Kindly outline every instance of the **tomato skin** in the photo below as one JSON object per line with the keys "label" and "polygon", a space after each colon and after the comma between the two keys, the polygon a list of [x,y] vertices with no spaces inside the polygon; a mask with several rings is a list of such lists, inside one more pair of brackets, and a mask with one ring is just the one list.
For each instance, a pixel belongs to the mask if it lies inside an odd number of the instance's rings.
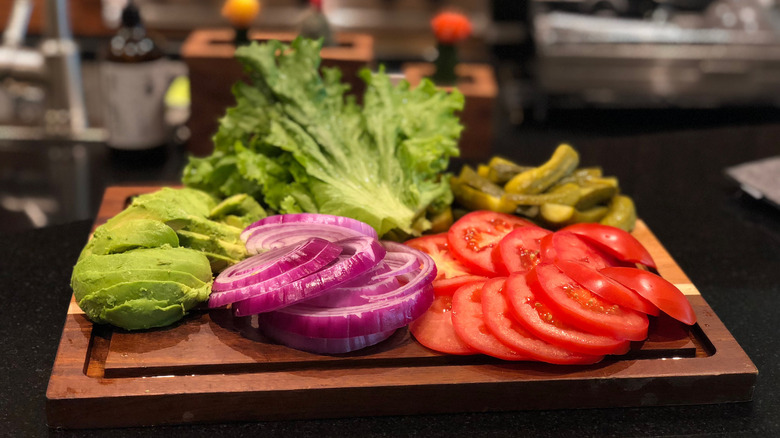
{"label": "tomato skin", "polygon": [[555,261],[555,264],[563,273],[582,286],[605,300],[623,307],[651,315],[656,316],[660,313],[658,307],[647,300],[634,291],[611,279],[598,271],[587,266],[579,263],[563,260]]}
{"label": "tomato skin", "polygon": [[697,318],[693,309],[685,295],[672,283],[653,273],[638,268],[622,267],[610,267],[599,270],[601,273],[631,289],[655,305],[662,311],[675,319],[691,326],[696,323]]}
{"label": "tomato skin", "polygon": [[615,258],[589,243],[576,234],[569,232],[559,230],[541,239],[540,244],[541,262],[553,263],[559,260],[573,261],[593,267],[595,269],[599,269],[610,266],[619,266],[621,263]]}
{"label": "tomato skin", "polygon": [[453,295],[456,290],[467,284],[475,282],[483,282],[488,280],[488,277],[472,275],[463,275],[459,276],[434,280],[432,283],[435,295]]}
{"label": "tomato skin", "polygon": [[484,322],[481,298],[481,293],[484,287],[501,287],[506,278],[499,277],[489,280],[483,284],[476,283],[464,286],[456,291],[452,300],[452,321],[455,332],[462,340],[472,348],[487,355],[506,360],[517,361],[529,360],[529,358],[512,349],[498,340],[489,330]]}
{"label": "tomato skin", "polygon": [[594,355],[586,355],[578,353],[547,343],[529,332],[516,321],[506,295],[505,281],[500,283],[494,283],[495,287],[483,287],[481,295],[483,313],[486,325],[499,340],[514,350],[531,358],[543,362],[557,364],[593,364],[602,360],[604,356]]}
{"label": "tomato skin", "polygon": [[566,349],[584,354],[591,355],[624,354],[630,349],[630,342],[607,336],[598,335],[582,331],[561,322],[554,313],[538,300],[528,284],[535,275],[535,270],[531,270],[527,275],[515,274],[509,276],[506,282],[506,293],[517,321],[533,334],[549,343]]}
{"label": "tomato skin", "polygon": [[604,301],[572,280],[553,264],[543,264],[535,266],[536,281],[529,281],[529,287],[552,309],[567,323],[585,331],[626,340],[643,340],[647,337],[649,321],[644,314]]}
{"label": "tomato skin", "polygon": [[552,232],[543,228],[534,226],[528,226],[515,229],[499,241],[498,251],[493,253],[498,255],[498,262],[496,263],[499,270],[503,275],[507,275],[518,272],[525,273],[538,264],[541,259],[540,251],[541,247],[541,240],[546,236],[552,234]]}
{"label": "tomato skin", "polygon": [[472,274],[470,270],[454,257],[449,249],[448,237],[447,233],[440,233],[438,234],[428,235],[415,238],[404,242],[405,245],[423,252],[431,256],[435,263],[437,268],[437,273],[436,280],[445,279]]}
{"label": "tomato skin", "polygon": [[498,270],[493,255],[493,250],[498,246],[501,239],[516,228],[533,225],[532,222],[513,215],[484,210],[469,212],[453,224],[448,232],[449,248],[453,255],[475,275],[494,276],[498,275]]}
{"label": "tomato skin", "polygon": [[595,244],[602,250],[622,261],[641,264],[645,266],[657,269],[656,264],[648,250],[632,235],[628,232],[619,228],[595,223],[581,223],[567,226],[560,230],[574,233],[586,239],[591,243]]}
{"label": "tomato skin", "polygon": [[452,304],[452,295],[436,295],[432,304],[424,314],[409,324],[409,329],[411,333],[419,343],[428,348],[439,352],[457,355],[468,355],[477,354],[478,352],[470,347],[458,337],[454,330],[451,316]]}

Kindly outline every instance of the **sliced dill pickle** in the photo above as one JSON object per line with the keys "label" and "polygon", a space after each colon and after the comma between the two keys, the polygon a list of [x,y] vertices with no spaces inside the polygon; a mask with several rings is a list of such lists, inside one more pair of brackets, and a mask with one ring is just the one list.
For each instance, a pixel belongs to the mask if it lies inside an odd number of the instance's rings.
{"label": "sliced dill pickle", "polygon": [[429,230],[433,233],[439,233],[447,231],[454,222],[452,208],[448,206],[444,209],[433,214],[429,218],[431,225],[431,229]]}
{"label": "sliced dill pickle", "polygon": [[501,157],[492,157],[488,165],[488,171],[487,178],[494,183],[503,185],[509,181],[518,174],[533,168],[531,167],[518,165],[514,162]]}
{"label": "sliced dill pickle", "polygon": [[502,200],[501,196],[495,196],[477,189],[456,178],[452,178],[451,183],[451,187],[456,201],[462,206],[470,210],[488,210],[505,213],[512,213],[515,209],[515,205],[511,203]]}
{"label": "sliced dill pickle", "polygon": [[601,219],[599,223],[616,227],[630,232],[634,228],[637,217],[635,206],[633,201],[629,196],[623,195],[616,195],[611,199],[606,216]]}
{"label": "sliced dill pickle", "polygon": [[556,149],[549,160],[540,166],[523,172],[517,175],[507,182],[504,188],[507,192],[525,194],[538,194],[543,192],[555,184],[562,178],[569,175],[576,169],[579,164],[579,155],[572,147],[567,144],[561,144]]}
{"label": "sliced dill pickle", "polygon": [[477,174],[482,177],[485,178],[489,179],[490,168],[489,165],[483,164],[479,164],[477,167]]}
{"label": "sliced dill pickle", "polygon": [[464,183],[480,191],[492,196],[500,198],[504,193],[503,188],[493,183],[486,178],[481,176],[471,167],[465,164],[462,168],[458,178],[460,183]]}
{"label": "sliced dill pickle", "polygon": [[587,183],[597,178],[603,177],[603,170],[599,167],[584,167],[576,169],[569,175],[560,179],[558,184],[563,184],[573,182],[580,184]]}
{"label": "sliced dill pickle", "polygon": [[566,205],[575,205],[581,197],[581,187],[574,183],[569,183],[556,187],[556,188],[544,193],[529,195],[531,194],[504,193],[503,199],[518,206],[523,205],[561,204]]}
{"label": "sliced dill pickle", "polygon": [[573,206],[553,203],[545,203],[540,206],[540,215],[542,220],[547,223],[558,226],[564,224],[569,223],[572,219],[574,215],[575,209]]}
{"label": "sliced dill pickle", "polygon": [[607,204],[618,192],[617,186],[602,184],[591,184],[579,187],[579,198],[574,205],[578,210],[585,210],[600,204]]}
{"label": "sliced dill pickle", "polygon": [[540,208],[540,214],[542,218],[546,223],[555,228],[578,223],[589,222],[587,223],[597,222],[606,216],[608,209],[606,206],[597,206],[584,210],[580,210],[571,205],[553,204],[543,204]]}

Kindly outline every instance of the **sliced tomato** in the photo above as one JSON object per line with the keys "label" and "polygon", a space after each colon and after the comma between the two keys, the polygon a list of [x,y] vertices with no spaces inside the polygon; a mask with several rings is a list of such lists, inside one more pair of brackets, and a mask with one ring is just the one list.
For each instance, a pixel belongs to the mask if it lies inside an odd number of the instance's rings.
{"label": "sliced tomato", "polygon": [[488,281],[483,284],[470,284],[458,289],[453,296],[452,303],[452,321],[455,332],[462,340],[472,348],[485,354],[502,359],[515,361],[530,360],[527,356],[521,354],[499,341],[490,331],[484,322],[481,299],[481,294],[483,287],[495,287],[496,282],[499,285],[506,279],[499,277]]}
{"label": "sliced tomato", "polygon": [[610,266],[617,266],[622,265],[617,259],[584,240],[576,234],[565,231],[557,231],[552,234],[544,237],[540,242],[540,251],[542,262],[553,263],[558,260],[565,260],[578,262],[592,267],[595,269],[599,269]]}
{"label": "sliced tomato", "polygon": [[685,295],[673,284],[667,280],[655,274],[641,269],[626,267],[612,267],[601,269],[601,273],[631,289],[655,305],[662,311],[675,319],[689,325],[693,325],[697,319],[694,311]]}
{"label": "sliced tomato", "polygon": [[506,295],[505,281],[492,282],[484,286],[481,293],[482,307],[485,323],[492,333],[502,342],[514,350],[531,358],[539,361],[556,364],[592,364],[602,360],[603,356],[586,355],[553,345],[544,341],[532,334],[519,324],[514,316]]}
{"label": "sliced tomato", "polygon": [[435,263],[437,268],[437,274],[436,279],[444,279],[467,275],[471,275],[470,270],[454,257],[449,249],[447,233],[441,233],[432,235],[422,236],[406,241],[405,245],[423,252],[431,256]]}
{"label": "sliced tomato", "polygon": [[434,293],[438,295],[453,295],[456,290],[467,284],[475,282],[483,282],[488,280],[487,277],[472,275],[463,275],[459,276],[434,280],[432,284],[433,285]]}
{"label": "sliced tomato", "polygon": [[596,270],[586,265],[570,261],[560,260],[554,263],[562,272],[585,288],[607,301],[621,306],[647,314],[659,316],[659,308],[647,300],[634,291],[613,280]]}
{"label": "sliced tomato", "polygon": [[498,250],[493,253],[498,255],[499,262],[495,264],[502,275],[519,272],[523,273],[527,272],[540,261],[540,257],[541,239],[553,232],[543,228],[534,226],[528,226],[515,229],[504,237],[499,243]]}
{"label": "sliced tomato", "polygon": [[540,299],[558,314],[563,321],[585,331],[626,340],[644,340],[647,336],[649,322],[647,316],[643,314],[606,301],[584,288],[566,275],[553,264],[542,263],[535,267],[533,279],[529,277],[529,286]]}
{"label": "sliced tomato", "polygon": [[505,284],[506,293],[518,322],[525,327],[528,331],[551,344],[573,351],[589,355],[624,354],[630,349],[630,342],[607,336],[598,335],[582,331],[559,320],[554,311],[550,309],[542,302],[538,300],[528,285],[526,277],[531,277],[535,274],[535,270],[531,270],[527,275],[515,274],[509,276]]}
{"label": "sliced tomato", "polygon": [[475,274],[479,275],[494,276],[499,274],[493,255],[493,250],[498,246],[501,239],[516,228],[533,225],[530,221],[512,215],[489,211],[481,210],[468,213],[453,224],[448,232],[449,249],[455,257]]}
{"label": "sliced tomato", "polygon": [[561,230],[574,233],[584,238],[588,241],[596,245],[602,250],[615,257],[623,261],[641,264],[656,269],[656,264],[648,250],[632,235],[628,232],[622,229],[606,225],[595,223],[580,223],[567,226]]}
{"label": "sliced tomato", "polygon": [[411,333],[419,343],[426,347],[439,352],[457,355],[464,355],[477,354],[478,352],[470,347],[458,337],[454,330],[451,316],[452,304],[452,295],[436,295],[432,304],[424,314],[408,325]]}

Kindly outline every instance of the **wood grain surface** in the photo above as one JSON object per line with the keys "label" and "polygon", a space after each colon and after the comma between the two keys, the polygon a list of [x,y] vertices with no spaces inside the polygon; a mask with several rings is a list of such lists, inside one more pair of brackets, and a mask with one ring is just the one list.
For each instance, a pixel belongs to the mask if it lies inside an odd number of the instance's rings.
{"label": "wood grain surface", "polygon": [[[47,392],[47,417],[50,427],[90,428],[189,423],[434,413],[721,403],[751,400],[758,370],[686,276],[641,220],[634,233],[646,246],[658,264],[660,274],[682,288],[697,313],[698,323],[690,328],[667,317],[652,318],[649,339],[634,344],[626,356],[609,357],[598,364],[586,366],[561,366],[529,362],[506,362],[484,356],[453,356],[436,353],[419,345],[403,328],[384,342],[364,350],[342,355],[316,355],[295,350],[269,342],[258,330],[255,318],[234,319],[226,309],[199,309],[173,326],[134,333],[91,324],[73,301],[70,306]],[[107,190],[95,226],[122,210],[131,196],[155,190],[159,187],[112,187]]]}

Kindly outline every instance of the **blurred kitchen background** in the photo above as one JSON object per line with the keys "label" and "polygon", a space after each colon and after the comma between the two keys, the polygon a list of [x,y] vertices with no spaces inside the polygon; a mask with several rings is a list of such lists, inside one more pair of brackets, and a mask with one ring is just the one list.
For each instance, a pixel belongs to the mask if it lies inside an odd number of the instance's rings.
{"label": "blurred kitchen background", "polygon": [[[650,130],[780,120],[780,5],[774,0],[323,0],[322,7],[335,32],[370,35],[374,68],[381,64],[400,76],[405,63],[430,61],[436,57],[436,44],[429,24],[434,13],[451,6],[467,14],[473,25],[473,35],[459,47],[461,61],[491,65],[498,90],[492,102],[492,154],[540,142],[591,136],[627,135]],[[198,30],[230,27],[220,12],[223,0],[134,0],[148,32],[158,37],[172,86],[159,96],[167,138],[161,146],[136,150],[108,147],[105,102],[115,97],[104,95],[99,69],[117,32],[127,0],[1,0],[0,15],[0,233],[95,217],[105,186],[148,182],[175,183],[195,141],[189,119],[198,109],[191,106],[196,90],[188,89],[190,69],[183,53],[189,38]],[[297,32],[312,6],[305,0],[264,0],[251,28],[265,32]]]}

